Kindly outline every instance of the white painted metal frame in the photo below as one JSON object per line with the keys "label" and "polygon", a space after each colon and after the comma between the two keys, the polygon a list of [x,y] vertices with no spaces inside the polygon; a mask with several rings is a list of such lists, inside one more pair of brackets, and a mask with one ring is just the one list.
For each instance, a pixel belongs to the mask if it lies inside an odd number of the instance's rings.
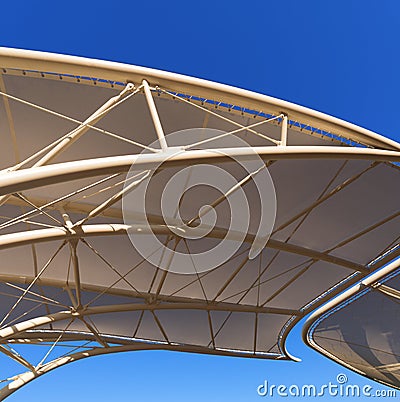
{"label": "white painted metal frame", "polygon": [[396,142],[370,131],[326,114],[274,98],[249,91],[200,79],[162,71],[112,62],[26,50],[4,48],[0,48],[0,65],[5,69],[16,69],[26,71],[39,71],[78,76],[97,77],[114,82],[118,81],[124,83],[129,82],[138,83],[145,79],[153,85],[163,88],[169,88],[173,91],[180,93],[187,93],[197,96],[210,99],[223,99],[226,103],[234,105],[241,105],[246,108],[262,110],[268,108],[273,114],[278,115],[284,112],[294,121],[305,121],[310,125],[351,138],[373,147],[396,150],[400,150],[400,145]]}
{"label": "white painted metal frame", "polygon": [[[349,269],[349,273],[358,273],[300,310],[265,307],[269,299],[257,306],[191,299],[160,295],[161,284],[157,291],[145,293],[133,290],[128,293],[143,300],[143,304],[132,304],[90,307],[82,305],[81,292],[85,290],[107,292],[111,289],[81,284],[79,278],[79,260],[75,249],[79,241],[91,248],[86,239],[95,236],[126,235],[127,231],[137,230],[138,236],[149,228],[139,224],[133,227],[120,224],[87,224],[88,220],[99,215],[106,217],[121,217],[120,213],[111,207],[121,199],[124,191],[120,191],[93,209],[73,201],[68,206],[88,215],[74,224],[67,213],[63,212],[64,222],[56,221],[48,212],[52,208],[61,211],[70,195],[54,200],[30,199],[23,196],[22,192],[29,189],[104,175],[113,178],[129,170],[133,163],[145,173],[164,161],[162,168],[201,163],[223,163],[231,158],[246,160],[256,153],[266,162],[293,159],[319,159],[370,160],[375,164],[400,162],[400,144],[370,131],[319,112],[266,96],[216,83],[154,70],[115,63],[44,53],[0,48],[0,64],[5,73],[18,74],[18,70],[67,75],[97,77],[114,82],[120,81],[125,87],[117,96],[112,98],[83,122],[41,107],[44,111],[78,123],[77,128],[24,161],[0,173],[0,203],[22,206],[30,205],[34,209],[1,225],[7,227],[19,222],[28,222],[38,214],[45,214],[54,222],[45,228],[0,235],[0,250],[55,240],[62,241],[61,246],[35,277],[19,277],[0,275],[0,281],[29,286],[25,289],[21,287],[22,294],[14,306],[25,297],[32,296],[32,285],[61,287],[66,284],[42,278],[42,274],[60,249],[68,244],[71,254],[71,266],[75,273],[74,282],[65,287],[72,301],[68,310],[9,325],[0,329],[0,344],[14,343],[51,338],[52,344],[50,351],[63,339],[74,339],[74,333],[67,328],[60,334],[34,332],[42,325],[63,320],[81,320],[89,331],[78,339],[94,339],[96,346],[44,363],[49,352],[35,368],[20,355],[1,345],[2,351],[30,370],[13,378],[0,392],[1,400],[31,380],[53,369],[88,356],[131,350],[162,349],[237,356],[282,359],[294,359],[286,349],[285,342],[290,329],[306,314],[371,271],[365,266],[331,255],[331,250],[322,252],[271,239],[266,247],[307,257],[303,272],[316,261],[324,261]],[[181,100],[225,120],[240,128],[223,135],[230,135],[244,130],[265,138],[269,146],[199,150],[190,150],[195,144],[187,146],[182,153],[172,156],[165,162],[163,153],[169,149],[152,94],[158,91]],[[288,321],[277,341],[281,353],[231,350],[215,348],[215,334],[211,324],[210,311],[248,312],[287,315]],[[139,92],[143,91],[161,148],[155,149],[99,128],[94,125],[112,109]],[[90,319],[90,315],[134,310],[151,312],[166,342],[140,342],[136,339],[111,341],[100,334]],[[155,312],[162,309],[196,309],[208,312],[213,348],[171,344]],[[107,157],[47,165],[71,143],[78,140],[89,128],[148,149],[153,153],[147,154]],[[293,146],[288,143],[288,126],[297,121],[365,145],[365,147],[333,146]],[[262,110],[273,116],[247,126],[241,125],[179,95],[190,94],[201,99],[218,99],[225,104],[237,105],[254,110]],[[281,128],[281,140],[275,140],[255,131],[256,127],[264,123],[279,124]],[[152,232],[159,234],[171,234],[170,229],[159,222],[159,217],[150,217]],[[0,85],[1,96],[38,108],[40,107],[6,93],[4,85]],[[210,237],[219,238],[236,235],[215,227],[210,233]],[[219,295],[246,263],[246,258],[220,290]],[[305,216],[318,204],[312,204],[299,216]],[[30,167],[25,166],[40,155],[40,160]],[[247,233],[246,242],[252,242],[252,235]],[[277,293],[281,292],[292,282],[287,282]],[[13,132],[13,122],[9,119],[10,131]],[[386,260],[382,259],[375,266],[383,265]],[[127,187],[138,185],[140,179]],[[240,301],[248,292],[250,288],[244,291]],[[376,224],[382,224],[396,215]],[[341,191],[343,184],[334,190]],[[330,195],[326,194],[321,203]]]}
{"label": "white painted metal frame", "polygon": [[0,195],[10,194],[32,188],[62,182],[108,174],[127,172],[132,164],[139,169],[148,170],[164,161],[163,166],[182,166],[189,161],[193,164],[219,162],[233,158],[237,160],[252,158],[255,152],[264,160],[310,159],[339,159],[384,161],[399,162],[400,158],[399,152],[385,150],[364,148],[313,146],[304,146],[269,147],[237,148],[228,148],[208,150],[199,150],[187,151],[173,155],[165,161],[165,156],[160,153],[152,154],[145,154],[99,158],[82,161],[68,162],[10,172],[0,177]]}

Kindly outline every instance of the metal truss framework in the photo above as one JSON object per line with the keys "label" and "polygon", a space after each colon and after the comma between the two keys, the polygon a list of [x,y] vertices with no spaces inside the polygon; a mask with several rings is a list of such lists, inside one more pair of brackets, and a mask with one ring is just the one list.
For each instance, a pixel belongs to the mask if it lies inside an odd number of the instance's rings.
{"label": "metal truss framework", "polygon": [[[20,68],[35,76],[51,70],[73,81],[84,75],[125,83],[125,87],[83,121],[7,93],[5,83],[0,80],[0,94],[3,98],[17,163],[0,172],[0,205],[20,210],[19,214],[2,216],[0,227],[0,250],[9,250],[18,246],[30,246],[35,254],[38,245],[56,241],[59,246],[43,265],[37,267],[34,276],[0,273],[0,281],[11,291],[0,293],[16,300],[0,322],[0,350],[24,367],[27,372],[5,379],[6,384],[0,392],[0,400],[35,378],[65,364],[90,356],[131,350],[160,349],[235,356],[276,359],[294,359],[286,349],[285,342],[289,332],[301,318],[334,296],[399,255],[398,242],[386,245],[368,265],[334,255],[336,250],[368,234],[400,216],[397,211],[360,230],[329,249],[320,250],[298,245],[290,241],[313,211],[356,183],[365,175],[384,164],[399,169],[395,163],[400,162],[400,144],[339,120],[293,105],[231,88],[143,69],[129,73],[120,65],[100,65],[89,72],[87,65],[72,58],[68,68],[63,58],[44,61],[28,52],[21,58],[11,50],[11,56],[0,55],[4,74],[19,74]],[[191,282],[168,294],[163,293],[169,272],[165,270],[161,277],[157,270],[147,291],[140,290],[127,278],[145,262],[144,258],[123,275],[91,241],[96,238],[124,236],[129,232],[145,234],[148,227],[142,224],[144,217],[138,217],[136,225],[124,225],[119,203],[126,192],[138,186],[143,178],[162,161],[169,147],[155,100],[156,95],[184,104],[231,125],[233,129],[214,140],[246,132],[266,144],[249,148],[197,149],[213,139],[182,146],[183,152],[168,159],[160,169],[197,164],[230,162],[231,158],[247,160],[256,152],[267,165],[283,163],[288,160],[331,160],[344,161],[333,177],[326,180],[326,185],[317,199],[276,227],[266,247],[273,252],[271,260],[263,262],[260,256],[258,273],[252,283],[239,290],[230,287],[248,265],[247,244],[254,240],[254,234],[245,233],[245,249],[227,262],[235,261],[237,267],[223,282],[210,299],[202,285],[213,271],[198,274]],[[21,161],[15,131],[11,102],[29,107],[74,124],[75,128]],[[137,140],[97,126],[108,114],[139,94],[144,96],[160,148],[154,148]],[[299,308],[273,307],[272,302],[320,261],[349,272],[345,279]],[[208,345],[201,346],[172,341],[158,314],[169,310],[201,311],[207,313],[210,339]],[[148,151],[142,154],[112,156],[52,163],[89,131]],[[249,350],[219,347],[217,338],[234,313],[250,313],[254,319],[253,349]],[[105,335],[97,328],[93,318],[99,314],[140,312],[137,326],[131,337]],[[108,287],[81,282],[81,264],[78,246],[87,249],[117,277]],[[327,130],[338,138],[344,138],[364,144],[355,147],[339,141],[327,146],[307,145],[299,146],[289,145],[288,128],[300,132],[316,123],[320,124],[323,129],[304,130],[304,135],[315,133],[330,141],[323,130]],[[263,315],[283,317],[285,322],[276,343],[264,351],[257,350],[259,317]],[[184,244],[190,252],[188,244],[166,225],[160,216],[148,214],[152,233],[166,236],[166,245]],[[49,344],[49,350],[36,366],[10,346],[33,343]],[[31,195],[29,190],[82,180],[87,182],[58,197]],[[265,274],[282,253],[302,257],[301,262],[287,268],[272,278],[266,278]],[[64,250],[68,251],[67,280],[58,280],[45,275]],[[155,341],[138,336],[145,313],[150,314],[163,339]],[[364,169],[344,178],[340,176],[348,161],[371,161]],[[260,297],[260,289],[266,283],[289,274],[294,273],[265,298]],[[221,227],[215,227],[207,234],[210,239],[236,238],[243,234],[230,232]],[[200,284],[204,298],[186,297],[176,294],[194,284]],[[243,125],[220,110],[232,112],[234,116],[246,114],[257,119],[254,123]],[[126,184],[125,174],[133,163],[144,175]],[[273,138],[258,129],[265,125],[280,127],[280,138]],[[104,295],[112,297],[129,297],[133,302],[100,304]],[[96,205],[84,201],[91,196],[107,192],[111,194]],[[44,288],[62,289],[68,296],[58,298],[45,293]],[[57,348],[70,344],[70,352],[49,360]],[[211,316],[215,312],[227,312],[223,321],[216,327]],[[246,297],[255,289],[258,293],[256,305],[245,303]],[[24,302],[33,303],[32,311],[19,311]],[[210,102],[201,96],[201,89],[217,101]],[[46,307],[47,314],[35,316],[34,310]],[[247,110],[250,105],[263,111],[256,114]],[[273,237],[284,232],[285,241]],[[72,328],[78,321],[82,327],[78,330]],[[56,323],[66,323],[61,331]],[[241,100],[245,106],[237,107]]]}

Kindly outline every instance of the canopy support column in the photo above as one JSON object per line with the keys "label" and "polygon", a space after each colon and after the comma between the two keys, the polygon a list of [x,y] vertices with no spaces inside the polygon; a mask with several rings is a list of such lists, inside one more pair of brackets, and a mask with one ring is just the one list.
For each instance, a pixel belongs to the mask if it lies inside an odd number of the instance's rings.
{"label": "canopy support column", "polygon": [[288,115],[284,113],[282,113],[282,117],[281,136],[281,146],[287,146],[287,139],[288,121]]}
{"label": "canopy support column", "polygon": [[166,151],[168,147],[163,130],[156,107],[148,82],[145,80],[143,80],[142,83],[145,95],[153,122],[159,141],[162,151]]}

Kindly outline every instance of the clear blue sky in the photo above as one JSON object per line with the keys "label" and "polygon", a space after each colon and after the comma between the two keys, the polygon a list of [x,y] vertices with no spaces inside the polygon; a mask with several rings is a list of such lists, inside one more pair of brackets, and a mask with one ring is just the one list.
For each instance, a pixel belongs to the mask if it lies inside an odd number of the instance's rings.
{"label": "clear blue sky", "polygon": [[[399,140],[398,124],[400,84],[400,1],[345,0],[325,1],[320,0],[196,1],[101,1],[30,1],[2,2],[1,8],[0,45],[92,57],[158,68],[230,84],[281,98],[331,114]],[[14,394],[9,401],[82,401],[251,402],[271,399],[257,396],[256,387],[266,379],[275,384],[325,383],[335,380],[337,374],[346,373],[351,383],[370,384],[375,388],[384,388],[338,366],[305,347],[300,338],[300,331],[297,327],[289,339],[289,350],[304,361],[300,363],[203,356],[168,352],[137,352],[91,359],[72,364],[44,376]],[[7,371],[8,360],[0,357],[0,372]]]}

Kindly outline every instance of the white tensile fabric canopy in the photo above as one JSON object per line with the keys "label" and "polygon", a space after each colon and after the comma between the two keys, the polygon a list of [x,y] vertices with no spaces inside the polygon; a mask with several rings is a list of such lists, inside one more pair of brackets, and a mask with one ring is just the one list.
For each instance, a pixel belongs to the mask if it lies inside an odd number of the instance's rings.
{"label": "white tensile fabric canopy", "polygon": [[[324,355],[362,375],[395,388],[400,388],[400,361],[399,322],[398,318],[400,293],[399,275],[400,258],[395,258],[392,262],[321,307],[309,317],[303,329],[304,340],[309,345]],[[391,251],[397,250],[399,246],[397,238],[397,243]]]}
{"label": "white tensile fabric canopy", "polygon": [[[1,210],[0,233],[0,350],[23,366],[24,374],[7,373],[9,380],[0,394],[3,398],[31,380],[66,363],[97,354],[146,349],[160,349],[272,359],[292,359],[284,344],[288,333],[301,318],[349,286],[384,265],[398,254],[398,250],[388,253],[398,241],[400,188],[400,144],[339,119],[270,97],[198,79],[123,64],[19,50],[0,49],[0,127],[1,143],[0,202]],[[210,165],[230,174],[247,199],[251,216],[243,238],[234,253],[210,270],[181,266],[170,269],[141,254],[129,240],[142,239],[151,231],[173,260],[180,252],[190,256],[212,248],[230,234],[229,223],[241,218],[241,212],[229,210],[230,191],[206,188],[212,177],[204,177],[200,188],[185,187],[177,206],[183,220],[195,228],[201,206],[212,205],[217,216],[215,225],[198,239],[187,238],[165,222],[160,205],[168,181],[184,168],[189,182],[192,167]],[[253,172],[245,172],[238,161],[250,162],[256,157],[267,168],[275,190],[276,214],[270,238],[256,255],[249,255],[259,224],[263,222],[263,200],[272,194],[258,194]],[[145,213],[138,212],[135,205],[124,220],[123,199],[132,189],[132,179],[140,181],[152,171],[152,176],[144,196]],[[25,344],[49,344],[50,350],[39,363],[30,361],[22,353]],[[193,130],[208,139],[193,141]],[[127,175],[133,163],[139,176]],[[57,347],[63,347],[63,355],[54,356]],[[181,152],[170,155],[172,148]]]}

